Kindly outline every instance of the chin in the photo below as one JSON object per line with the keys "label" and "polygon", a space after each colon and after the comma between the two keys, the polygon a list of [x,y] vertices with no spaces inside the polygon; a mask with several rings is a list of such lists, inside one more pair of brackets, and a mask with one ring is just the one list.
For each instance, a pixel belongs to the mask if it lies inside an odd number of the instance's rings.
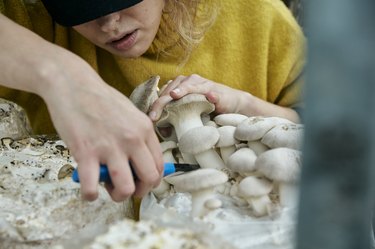
{"label": "chin", "polygon": [[122,57],[125,58],[137,58],[141,56],[146,52],[148,48],[147,47],[143,47],[135,46],[134,47],[126,51],[121,51],[110,49],[112,50],[108,52],[110,52],[117,55]]}

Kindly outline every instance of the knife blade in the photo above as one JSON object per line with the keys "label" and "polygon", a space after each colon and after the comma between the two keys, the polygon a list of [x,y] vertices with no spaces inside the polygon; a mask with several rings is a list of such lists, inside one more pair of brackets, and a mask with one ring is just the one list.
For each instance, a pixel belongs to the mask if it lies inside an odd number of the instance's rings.
{"label": "knife blade", "polygon": [[[165,164],[164,162],[164,167],[163,176],[165,176],[178,172],[187,172],[196,170],[200,168],[200,166],[195,164],[177,163],[166,162]],[[111,182],[110,174],[109,173],[108,168],[105,164],[101,164],[100,167],[99,182]],[[72,176],[72,180],[75,182],[79,183],[80,182],[79,178],[78,171],[76,168],[73,172]],[[133,177],[136,178],[136,176],[134,172],[133,173]]]}

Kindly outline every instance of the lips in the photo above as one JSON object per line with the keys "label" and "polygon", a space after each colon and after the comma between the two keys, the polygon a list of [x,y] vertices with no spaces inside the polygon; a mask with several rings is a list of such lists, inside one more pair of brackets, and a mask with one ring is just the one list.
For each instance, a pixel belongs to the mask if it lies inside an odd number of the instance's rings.
{"label": "lips", "polygon": [[108,42],[107,44],[108,44],[112,47],[117,50],[123,51],[128,50],[135,44],[137,35],[137,30],[134,30],[134,31],[125,35],[118,39],[113,39],[113,40]]}

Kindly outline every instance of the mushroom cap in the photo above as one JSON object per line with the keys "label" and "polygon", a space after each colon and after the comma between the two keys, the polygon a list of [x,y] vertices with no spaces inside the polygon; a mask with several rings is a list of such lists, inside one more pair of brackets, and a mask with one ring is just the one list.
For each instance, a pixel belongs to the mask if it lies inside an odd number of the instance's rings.
{"label": "mushroom cap", "polygon": [[255,140],[253,141],[248,141],[247,146],[248,144],[248,147],[254,151],[257,156],[258,156],[262,153],[270,149],[267,145],[263,144],[260,140]]}
{"label": "mushroom cap", "polygon": [[261,140],[261,142],[271,148],[285,147],[298,150],[301,146],[303,134],[304,126],[301,124],[288,123],[286,124],[279,124],[275,126],[265,134]]}
{"label": "mushroom cap", "polygon": [[259,156],[255,162],[255,166],[258,171],[268,178],[280,182],[296,182],[299,180],[301,168],[301,157],[302,153],[300,151],[288,148],[283,147],[269,150],[259,155]]}
{"label": "mushroom cap", "polygon": [[210,188],[224,183],[228,181],[228,176],[223,172],[219,170],[211,168],[203,168],[205,169],[200,169],[181,174],[175,175],[170,175],[164,178],[164,180],[173,185],[177,191],[188,192],[192,192],[197,191],[203,189]]}
{"label": "mushroom cap", "polygon": [[156,123],[156,127],[163,127],[171,125],[170,119],[172,119],[176,116],[179,116],[179,114],[185,112],[185,111],[192,112],[194,111],[200,115],[209,113],[214,112],[215,106],[207,100],[205,96],[201,94],[189,94],[179,99],[169,102],[164,108],[160,118]]}
{"label": "mushroom cap", "polygon": [[239,142],[238,140],[234,138],[234,133],[236,129],[236,127],[232,126],[222,126],[216,129],[219,133],[219,139],[216,144],[217,147],[226,147],[231,146]]}
{"label": "mushroom cap", "polygon": [[153,103],[158,97],[157,91],[158,85],[159,79],[160,81],[160,76],[157,75],[152,77],[146,81],[137,86],[133,91],[129,97],[129,98],[134,105],[143,112],[146,113],[148,112],[150,108]]}
{"label": "mushroom cap", "polygon": [[195,155],[202,152],[207,150],[213,148],[219,139],[219,134],[218,130],[214,127],[208,126],[204,126],[200,127],[196,127],[185,132],[181,137],[179,143],[179,148],[181,152]]}
{"label": "mushroom cap", "polygon": [[248,118],[239,124],[238,123],[237,128],[234,135],[236,139],[243,141],[249,141],[258,140],[262,138],[267,131],[268,131],[276,125],[282,123],[292,123],[292,122],[286,119],[281,118],[277,117],[270,117],[254,116]]}
{"label": "mushroom cap", "polygon": [[235,172],[244,173],[248,173],[252,172],[256,169],[255,166],[255,162],[257,158],[257,157],[254,151],[249,148],[245,147],[236,151],[232,154],[229,157],[227,163],[228,168]]}
{"label": "mushroom cap", "polygon": [[223,114],[220,114],[214,117],[214,119],[215,123],[221,126],[236,126],[248,118],[248,116],[236,113],[227,113]]}
{"label": "mushroom cap", "polygon": [[162,152],[164,152],[170,149],[178,148],[177,147],[177,143],[174,141],[163,141],[160,143],[161,149],[162,147]]}
{"label": "mushroom cap", "polygon": [[272,182],[266,179],[253,176],[248,176],[241,181],[238,186],[238,195],[246,198],[251,197],[255,197],[269,194],[272,190],[273,186]]}

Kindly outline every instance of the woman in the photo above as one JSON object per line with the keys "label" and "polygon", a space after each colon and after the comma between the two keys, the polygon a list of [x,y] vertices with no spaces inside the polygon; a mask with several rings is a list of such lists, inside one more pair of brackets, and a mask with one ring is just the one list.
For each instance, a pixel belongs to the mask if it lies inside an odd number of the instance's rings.
{"label": "woman", "polygon": [[[33,0],[16,0],[11,1],[0,1],[0,8],[5,15],[0,17],[0,45],[3,54],[0,59],[0,83],[7,87],[0,89],[1,97],[15,101],[25,108],[29,115],[35,133],[50,133],[56,131],[67,144],[79,166],[83,198],[95,200],[97,193],[98,163],[107,163],[114,185],[107,188],[113,199],[119,201],[133,194],[142,196],[159,183],[162,170],[161,153],[151,120],[157,120],[163,107],[170,101],[190,93],[202,93],[214,104],[218,113],[241,113],[247,115],[263,115],[284,117],[298,123],[299,119],[296,109],[300,107],[300,83],[304,61],[303,56],[304,39],[301,30],[285,6],[278,0],[205,1],[177,0],[110,0],[111,4],[103,4],[101,0],[67,1],[44,0],[45,10],[41,2]],[[154,104],[148,118],[136,109],[123,94],[128,95],[139,83],[156,74],[160,75],[162,84],[171,80],[163,89],[159,98]],[[131,176],[129,159],[139,179],[135,184]],[[55,25],[50,16],[60,25]],[[50,121],[47,108],[54,125]]]}

